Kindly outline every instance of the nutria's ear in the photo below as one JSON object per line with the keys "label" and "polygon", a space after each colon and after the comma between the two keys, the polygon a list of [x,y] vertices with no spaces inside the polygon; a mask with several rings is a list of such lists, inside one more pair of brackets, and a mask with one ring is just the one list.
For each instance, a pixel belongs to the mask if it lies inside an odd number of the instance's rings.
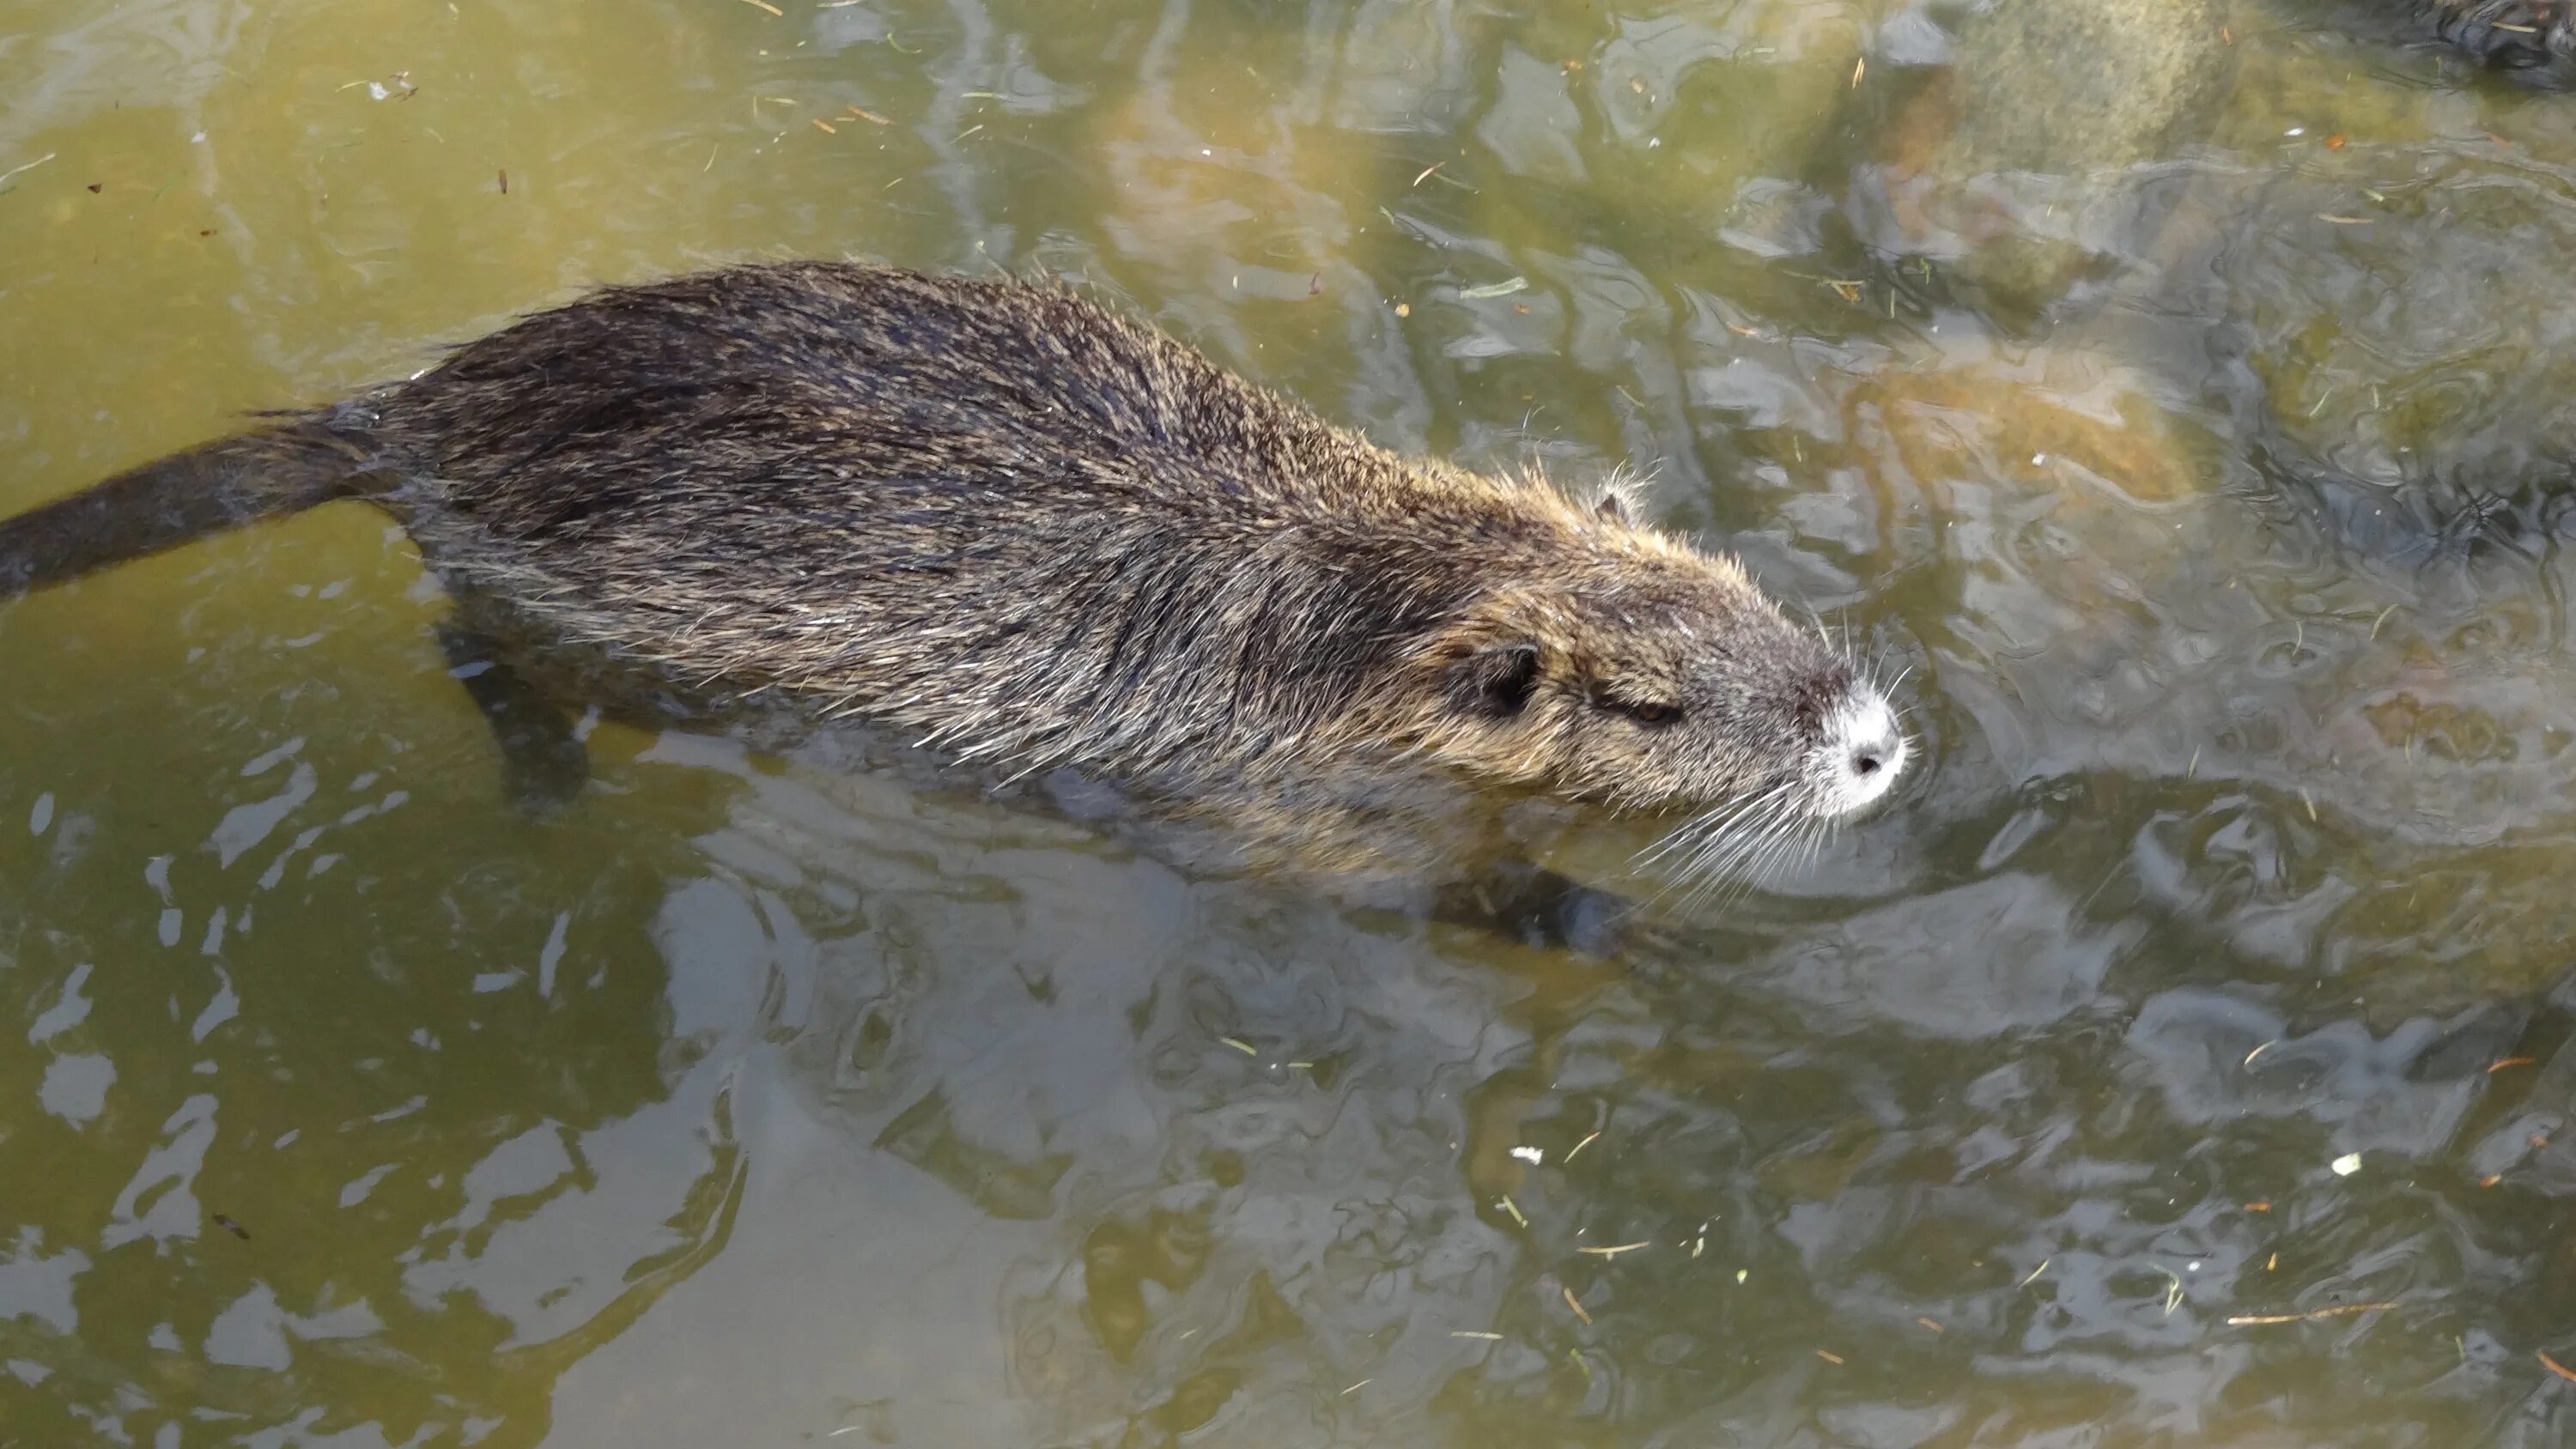
{"label": "nutria's ear", "polygon": [[1593,511],[1598,518],[1614,525],[1629,526],[1633,524],[1628,500],[1623,491],[1615,488],[1604,488],[1593,503]]}
{"label": "nutria's ear", "polygon": [[1451,704],[1462,712],[1498,719],[1515,716],[1526,706],[1539,676],[1539,653],[1536,646],[1523,641],[1485,646],[1451,664],[1447,674],[1447,691]]}

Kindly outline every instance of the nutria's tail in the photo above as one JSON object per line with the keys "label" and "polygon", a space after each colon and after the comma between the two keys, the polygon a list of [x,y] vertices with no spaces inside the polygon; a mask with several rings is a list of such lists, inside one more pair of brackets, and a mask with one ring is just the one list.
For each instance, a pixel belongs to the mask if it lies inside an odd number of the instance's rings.
{"label": "nutria's tail", "polygon": [[0,523],[0,600],[42,588],[266,517],[285,515],[364,491],[360,479],[369,463],[364,446],[310,418],[207,443],[124,473]]}

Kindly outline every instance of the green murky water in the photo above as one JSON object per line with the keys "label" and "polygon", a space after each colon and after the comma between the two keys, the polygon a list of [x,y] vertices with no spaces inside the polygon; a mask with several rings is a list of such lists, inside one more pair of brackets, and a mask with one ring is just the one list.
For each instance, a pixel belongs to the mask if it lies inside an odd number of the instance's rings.
{"label": "green murky water", "polygon": [[1650,959],[1605,966],[1167,869],[1061,825],[844,767],[602,725],[580,808],[540,824],[504,803],[491,744],[426,631],[440,604],[378,518],[331,509],[0,609],[0,1444],[2554,1445],[2575,1435],[2576,1275],[2571,1145],[2576,698],[2562,553],[2576,367],[2576,108],[2362,33],[2371,5],[2056,6],[2145,20],[2136,70],[2105,69],[2014,0],[1983,19],[1878,0],[582,3],[10,3],[1,10],[0,503],[13,510],[224,427],[240,409],[327,398],[581,285],[742,256],[815,253],[1084,274],[1231,364],[1394,442],[1493,464],[1655,468],[1659,505],[1898,663],[1928,763],[1889,812]]}

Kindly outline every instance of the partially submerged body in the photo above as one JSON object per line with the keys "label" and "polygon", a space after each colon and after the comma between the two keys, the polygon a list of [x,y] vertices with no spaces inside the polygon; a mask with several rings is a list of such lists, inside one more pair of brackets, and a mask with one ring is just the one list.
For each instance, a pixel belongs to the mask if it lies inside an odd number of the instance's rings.
{"label": "partially submerged body", "polygon": [[[1887,703],[1816,631],[1793,625],[1731,563],[1632,522],[1615,494],[1588,500],[1385,452],[1064,290],[836,263],[736,268],[600,293],[478,339],[418,378],[142,469],[0,527],[0,575],[26,587],[176,542],[212,526],[353,493],[393,512],[462,607],[450,654],[482,664],[540,658],[583,693],[631,710],[857,719],[1008,777],[1061,768],[1115,783],[1181,817],[1234,822],[1258,859],[1301,851],[1344,871],[1423,871],[1430,823],[1468,803],[1540,798],[1696,818],[1709,861],[1728,853],[1717,832],[1829,820],[1872,803],[1903,768],[1906,748]],[[488,669],[475,688],[491,711],[511,697]]]}

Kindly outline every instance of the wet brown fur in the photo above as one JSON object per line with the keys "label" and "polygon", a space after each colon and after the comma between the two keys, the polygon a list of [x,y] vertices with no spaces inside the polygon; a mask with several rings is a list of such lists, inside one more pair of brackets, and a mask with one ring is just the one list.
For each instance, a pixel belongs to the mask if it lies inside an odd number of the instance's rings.
{"label": "wet brown fur", "polygon": [[131,514],[193,473],[228,490],[196,508],[164,505],[122,552],[164,547],[210,525],[305,506],[339,488],[400,517],[478,628],[595,653],[624,671],[703,697],[866,719],[1004,773],[1064,764],[1166,795],[1351,801],[1353,786],[1421,769],[1479,784],[1639,808],[1708,805],[1793,780],[1854,675],[1814,632],[1791,625],[1734,564],[1630,521],[1622,505],[1389,453],[1223,371],[1191,349],[1060,288],[842,264],[797,263],[728,269],[598,292],[465,345],[423,375],[127,475],[0,528],[0,588],[47,582],[107,561],[93,535],[107,499]]}

